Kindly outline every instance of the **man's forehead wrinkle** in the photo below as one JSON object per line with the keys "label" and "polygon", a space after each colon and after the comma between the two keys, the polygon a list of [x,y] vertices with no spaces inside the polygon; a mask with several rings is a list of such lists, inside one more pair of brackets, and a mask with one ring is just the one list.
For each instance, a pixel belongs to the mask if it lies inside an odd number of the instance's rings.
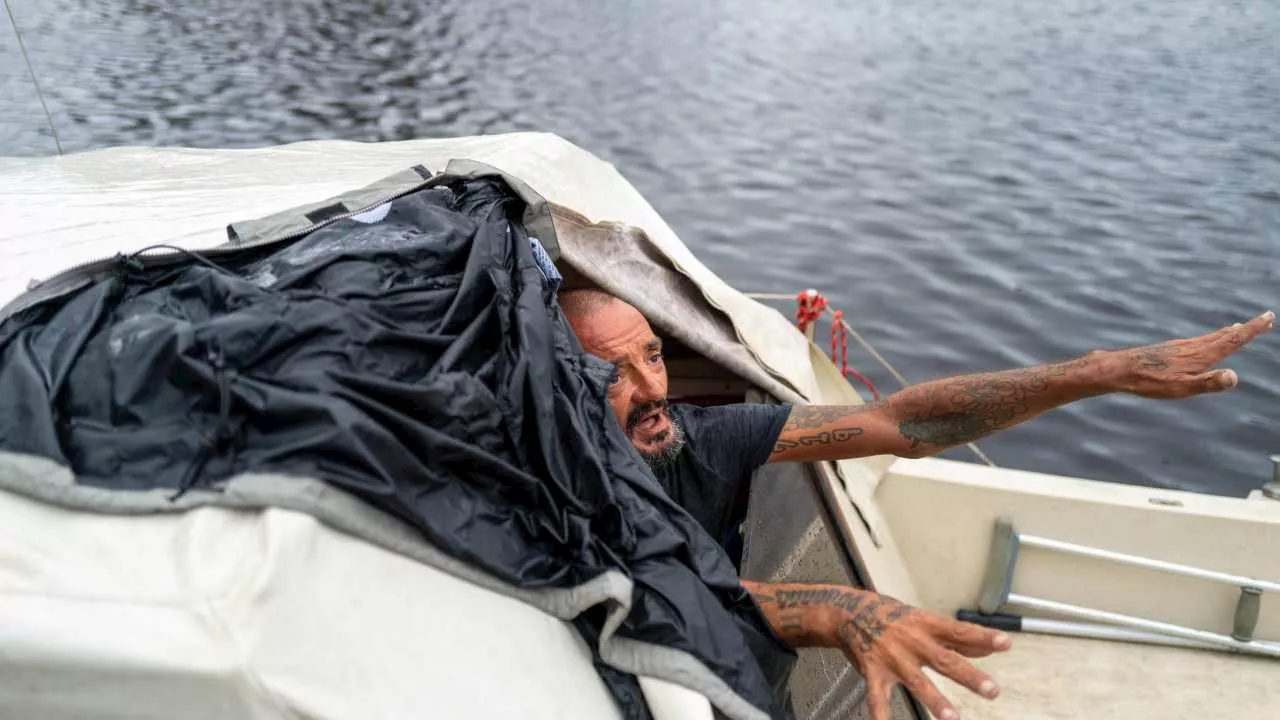
{"label": "man's forehead wrinkle", "polygon": [[651,330],[641,323],[632,329],[614,330],[593,328],[583,344],[590,345],[587,349],[599,356],[612,359],[612,361],[635,354],[637,350],[650,350],[661,347],[661,340],[653,336]]}

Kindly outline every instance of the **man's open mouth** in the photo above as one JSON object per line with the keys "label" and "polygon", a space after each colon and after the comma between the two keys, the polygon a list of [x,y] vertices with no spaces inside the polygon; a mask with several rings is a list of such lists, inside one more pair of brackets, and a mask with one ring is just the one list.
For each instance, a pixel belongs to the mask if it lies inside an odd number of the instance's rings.
{"label": "man's open mouth", "polygon": [[660,409],[647,415],[636,424],[636,428],[647,431],[652,431],[659,427],[663,418],[664,411]]}
{"label": "man's open mouth", "polygon": [[633,411],[628,427],[628,434],[638,431],[645,432],[653,432],[662,426],[666,412],[666,403],[658,402]]}

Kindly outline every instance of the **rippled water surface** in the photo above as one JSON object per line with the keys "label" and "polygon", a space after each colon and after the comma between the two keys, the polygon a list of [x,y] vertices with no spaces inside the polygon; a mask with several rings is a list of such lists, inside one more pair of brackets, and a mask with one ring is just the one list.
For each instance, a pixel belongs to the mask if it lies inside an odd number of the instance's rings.
{"label": "rippled water surface", "polygon": [[[780,292],[821,287],[908,377],[915,379],[1057,359],[1100,346],[1119,346],[1200,332],[1276,306],[1280,219],[1280,4],[1272,0],[808,0],[649,0],[205,0],[10,0],[66,150],[125,144],[245,147],[324,137],[374,141],[536,129],[554,131],[616,163],[708,265],[740,289]],[[983,442],[988,454],[1005,466],[1242,496],[1270,476],[1267,454],[1280,451],[1280,340],[1269,337],[1234,359],[1244,384],[1233,394],[1164,404],[1113,395],[1084,402]],[[39,155],[55,149],[7,19],[0,33],[0,154]],[[885,388],[893,381],[856,349],[852,359]]]}

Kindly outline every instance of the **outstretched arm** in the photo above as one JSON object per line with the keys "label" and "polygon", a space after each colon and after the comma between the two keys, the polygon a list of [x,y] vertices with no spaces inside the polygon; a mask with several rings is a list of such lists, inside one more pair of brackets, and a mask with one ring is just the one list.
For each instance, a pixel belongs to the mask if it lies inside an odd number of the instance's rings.
{"label": "outstretched arm", "polygon": [[1236,324],[1199,337],[1116,351],[1095,351],[1076,359],[1048,365],[1006,371],[959,376],[917,384],[900,391],[875,404],[858,406],[795,406],[779,437],[769,461],[816,461],[889,454],[905,457],[924,457],[1024,422],[1051,409],[1089,397],[1114,392],[1126,392],[1149,398],[1174,399],[1234,388],[1239,380],[1233,371],[1210,369],[1258,335],[1273,328],[1275,313],[1268,312],[1243,324]]}
{"label": "outstretched arm", "polygon": [[990,700],[1000,693],[995,681],[966,660],[1009,649],[1011,642],[1009,635],[907,606],[893,599],[873,592],[840,585],[770,584],[741,581],[778,635],[791,646],[840,648],[863,675],[868,687],[867,702],[873,720],[890,719],[889,697],[894,684],[901,683],[937,718],[954,720],[956,711],[921,669],[926,666]]}

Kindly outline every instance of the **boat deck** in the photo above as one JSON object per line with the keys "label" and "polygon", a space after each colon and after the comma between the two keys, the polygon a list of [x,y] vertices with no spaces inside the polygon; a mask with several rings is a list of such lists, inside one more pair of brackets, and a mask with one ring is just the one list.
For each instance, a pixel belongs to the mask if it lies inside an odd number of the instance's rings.
{"label": "boat deck", "polygon": [[991,703],[944,680],[938,681],[964,718],[980,718],[984,720],[1061,720],[1087,718],[1094,720],[1138,720],[1155,717],[1164,720],[1198,720],[1215,717],[1270,718],[1280,716],[1280,699],[1275,688],[1279,672],[1275,661],[1259,657],[1149,645],[1043,635],[1018,634],[1012,652],[980,661],[980,666],[1000,682],[1003,696]]}

